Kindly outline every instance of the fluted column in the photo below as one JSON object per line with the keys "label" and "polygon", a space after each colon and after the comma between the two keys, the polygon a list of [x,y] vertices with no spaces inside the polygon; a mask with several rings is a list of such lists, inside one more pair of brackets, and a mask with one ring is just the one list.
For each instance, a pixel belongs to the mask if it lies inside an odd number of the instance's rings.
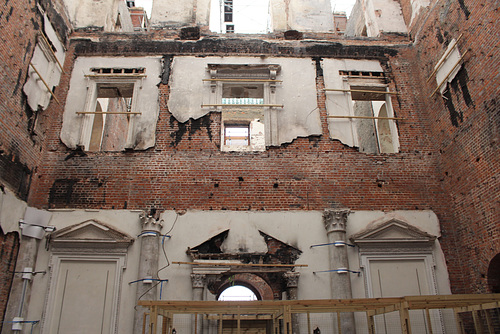
{"label": "fluted column", "polygon": [[[298,298],[297,292],[298,288],[298,281],[300,276],[300,272],[287,272],[283,274],[286,282],[287,290],[287,300],[297,300]],[[298,314],[293,313],[291,317],[292,319],[292,334],[299,334],[299,323]]]}
{"label": "fluted column", "polygon": [[[162,221],[144,212],[140,214],[141,234],[139,235],[141,244],[137,287],[137,300],[157,300],[158,298],[157,293],[158,289],[153,287],[154,281],[146,279],[157,279],[158,265],[159,243],[162,226],[163,228]],[[142,323],[143,315],[146,309],[137,305],[134,320],[134,333],[142,333]]]}
{"label": "fluted column", "polygon": [[[327,234],[329,243],[334,244],[329,246],[330,264],[331,270],[335,270],[344,268],[349,270],[346,241],[346,231],[347,217],[350,212],[348,209],[332,209],[324,211],[323,220]],[[332,299],[352,299],[352,294],[350,276],[349,271],[341,272],[334,271],[330,274],[331,278]],[[343,334],[355,333],[354,313],[342,313],[340,321]]]}

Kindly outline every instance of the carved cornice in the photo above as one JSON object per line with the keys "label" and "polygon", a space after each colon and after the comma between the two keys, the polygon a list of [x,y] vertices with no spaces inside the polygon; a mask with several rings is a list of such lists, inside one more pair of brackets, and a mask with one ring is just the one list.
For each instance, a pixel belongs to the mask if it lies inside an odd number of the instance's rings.
{"label": "carved cornice", "polygon": [[347,218],[350,213],[350,209],[326,209],[323,214],[323,223],[325,224],[325,228],[327,232],[327,234],[333,232],[345,232],[346,230]]}
{"label": "carved cornice", "polygon": [[195,288],[201,288],[205,287],[207,279],[206,275],[202,274],[197,274],[193,273],[192,275],[191,273],[192,287]]}

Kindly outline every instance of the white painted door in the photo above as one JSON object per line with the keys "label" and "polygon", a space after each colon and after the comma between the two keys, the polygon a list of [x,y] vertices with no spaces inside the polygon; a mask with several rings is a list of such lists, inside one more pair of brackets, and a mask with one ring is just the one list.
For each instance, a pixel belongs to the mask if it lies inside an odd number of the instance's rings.
{"label": "white painted door", "polygon": [[63,334],[112,333],[113,326],[112,322],[113,304],[115,289],[116,261],[95,261],[61,260],[58,272],[52,318],[50,324],[50,333]]}
{"label": "white painted door", "polygon": [[[372,297],[395,297],[421,295],[427,295],[432,294],[424,259],[380,259],[380,260],[370,260],[370,273],[371,279]],[[400,317],[398,312],[393,312],[388,314],[375,317],[376,327],[376,333],[398,334],[401,333]],[[424,333],[429,333],[426,327],[426,319],[424,311],[420,310],[410,311],[410,323],[413,334]]]}

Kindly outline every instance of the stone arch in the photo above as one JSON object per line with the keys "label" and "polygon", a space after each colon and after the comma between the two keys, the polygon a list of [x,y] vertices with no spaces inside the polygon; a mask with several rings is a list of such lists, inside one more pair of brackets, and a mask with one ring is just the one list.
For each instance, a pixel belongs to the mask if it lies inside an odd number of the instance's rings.
{"label": "stone arch", "polygon": [[273,300],[274,296],[273,291],[270,285],[261,277],[255,274],[247,273],[243,273],[241,274],[237,274],[227,277],[220,283],[216,289],[216,299],[218,299],[220,295],[224,290],[233,285],[240,285],[245,287],[251,290],[256,296],[258,300]]}
{"label": "stone arch", "polygon": [[491,293],[500,293],[500,253],[499,253],[493,257],[489,264],[487,274],[488,288]]}

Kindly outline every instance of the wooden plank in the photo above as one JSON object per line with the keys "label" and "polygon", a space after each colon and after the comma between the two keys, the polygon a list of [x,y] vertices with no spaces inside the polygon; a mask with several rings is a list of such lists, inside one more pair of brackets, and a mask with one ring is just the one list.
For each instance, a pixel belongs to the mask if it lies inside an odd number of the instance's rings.
{"label": "wooden plank", "polygon": [[65,74],[65,72],[62,65],[58,59],[54,51],[50,46],[51,44],[46,37],[44,33],[40,33],[40,35],[47,45],[49,49],[56,61],[56,62],[61,70],[62,73]]}
{"label": "wooden plank", "polygon": [[220,262],[189,262],[175,261],[177,262],[172,262],[172,264],[185,264],[189,265],[208,266],[236,266],[247,267],[245,266],[254,267],[308,267],[308,265],[302,264],[262,264],[246,263],[242,263]]}
{"label": "wooden plank", "polygon": [[29,64],[33,69],[40,79],[46,88],[47,90],[55,100],[59,105],[60,103],[60,102],[54,94],[51,89],[47,83],[43,78],[39,72],[34,65],[30,62]]}
{"label": "wooden plank", "polygon": [[473,311],[472,313],[474,325],[476,333],[483,333],[483,329],[482,320],[479,311]]}
{"label": "wooden plank", "polygon": [[379,91],[365,90],[347,89],[329,89],[325,88],[324,91],[330,91],[347,92],[351,92],[370,93],[380,94],[395,95],[400,95],[400,94],[396,92],[384,91]]}
{"label": "wooden plank", "polygon": [[466,50],[461,57],[457,63],[448,73],[445,77],[439,84],[437,87],[429,97],[432,97],[440,88],[443,84],[445,82],[449,79],[448,78],[451,74],[456,69],[458,65],[460,65],[465,56],[468,52],[468,50]]}
{"label": "wooden plank", "polygon": [[405,334],[411,334],[411,329],[409,313],[408,306],[406,302],[402,302],[399,310],[401,325],[402,333]]}
{"label": "wooden plank", "polygon": [[134,115],[140,115],[143,113],[139,112],[76,112],[77,115],[86,114],[117,114]]}
{"label": "wooden plank", "polygon": [[284,106],[285,105],[275,104],[202,104],[201,107],[226,107],[272,107],[283,108]]}
{"label": "wooden plank", "polygon": [[459,40],[462,38],[463,34],[463,32],[457,39],[453,45],[454,46],[450,46],[449,49],[442,58],[442,60],[435,65],[435,69],[434,70],[429,76],[426,82],[429,82],[430,80],[433,76],[436,73],[452,51],[453,51]]}
{"label": "wooden plank", "polygon": [[368,330],[369,334],[375,334],[375,328],[374,317],[374,313],[371,311],[367,311],[366,313]]}
{"label": "wooden plank", "polygon": [[427,329],[429,330],[429,334],[433,334],[432,324],[431,320],[430,313],[429,309],[425,309],[427,325]]}
{"label": "wooden plank", "polygon": [[329,115],[331,116],[327,116],[327,118],[345,118],[364,119],[377,119],[396,120],[404,120],[404,118],[390,117],[383,117],[365,116],[352,116],[338,115],[340,116],[333,115]]}
{"label": "wooden plank", "polygon": [[282,82],[282,80],[262,79],[243,79],[239,78],[231,79],[224,79],[220,78],[222,79],[202,79],[202,81],[217,82],[217,81],[224,82],[274,82],[279,83],[277,82]]}

